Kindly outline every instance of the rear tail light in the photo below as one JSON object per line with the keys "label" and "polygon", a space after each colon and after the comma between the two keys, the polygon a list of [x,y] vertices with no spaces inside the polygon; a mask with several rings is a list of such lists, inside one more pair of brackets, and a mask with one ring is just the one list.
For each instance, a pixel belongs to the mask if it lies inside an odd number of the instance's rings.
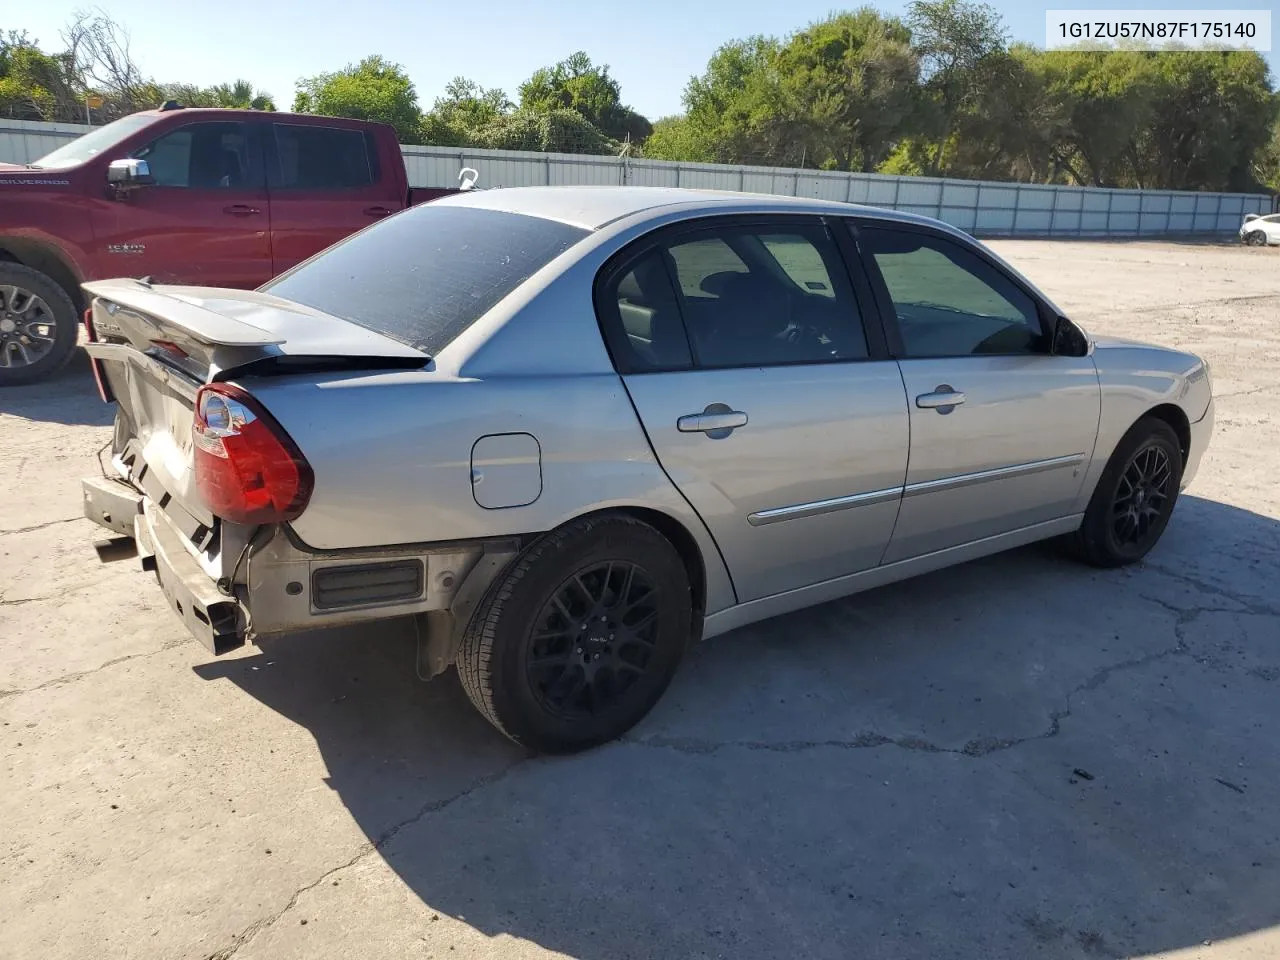
{"label": "rear tail light", "polygon": [[193,430],[196,486],[202,498],[214,515],[236,523],[251,525],[285,522],[300,516],[309,501],[314,481],[312,469],[290,437],[256,400],[238,388],[221,382],[202,386],[196,396]]}

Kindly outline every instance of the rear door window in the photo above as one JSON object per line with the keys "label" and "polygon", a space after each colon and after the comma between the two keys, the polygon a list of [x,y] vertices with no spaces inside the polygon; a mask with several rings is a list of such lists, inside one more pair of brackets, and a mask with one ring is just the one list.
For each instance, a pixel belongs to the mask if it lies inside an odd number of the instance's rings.
{"label": "rear door window", "polygon": [[698,367],[768,366],[791,363],[815,363],[867,358],[868,350],[859,309],[836,244],[823,225],[814,223],[781,228],[731,225],[672,241],[667,251],[675,265],[683,298],[684,319]]}
{"label": "rear door window", "polygon": [[286,189],[340,190],[368,187],[377,181],[376,151],[371,148],[370,137],[360,130],[282,123],[273,123],[278,164],[278,187]]}
{"label": "rear door window", "polygon": [[314,308],[382,334],[430,354],[438,352],[538,270],[590,233],[585,229],[556,221],[506,212],[427,203],[403,212],[343,241],[265,285],[261,290]]}

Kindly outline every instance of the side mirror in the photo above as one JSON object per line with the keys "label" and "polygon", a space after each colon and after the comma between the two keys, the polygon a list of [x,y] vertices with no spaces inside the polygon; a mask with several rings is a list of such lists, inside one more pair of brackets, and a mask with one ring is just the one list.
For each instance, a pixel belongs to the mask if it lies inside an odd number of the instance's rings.
{"label": "side mirror", "polygon": [[1054,320],[1053,330],[1051,340],[1051,354],[1058,356],[1082,357],[1088,354],[1089,343],[1087,338],[1081,329],[1064,316],[1057,316]]}
{"label": "side mirror", "polygon": [[150,171],[148,161],[140,159],[129,158],[110,161],[108,168],[107,178],[109,184],[119,189],[125,189],[154,184],[155,180]]}

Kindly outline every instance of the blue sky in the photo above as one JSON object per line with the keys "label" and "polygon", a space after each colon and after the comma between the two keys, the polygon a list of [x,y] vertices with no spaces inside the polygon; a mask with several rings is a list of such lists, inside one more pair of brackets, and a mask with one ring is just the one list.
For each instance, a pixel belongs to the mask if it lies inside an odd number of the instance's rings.
{"label": "blue sky", "polygon": [[[516,87],[535,69],[583,48],[598,63],[609,63],[629,105],[652,119],[679,111],[681,90],[691,75],[701,72],[713,51],[725,41],[758,33],[784,35],[834,10],[860,6],[858,0],[845,4],[824,0],[628,0],[467,0],[415,2],[400,0],[219,0],[182,10],[184,6],[103,0],[97,5],[129,30],[135,58],[156,80],[208,84],[245,78],[270,92],[282,109],[290,106],[297,77],[337,68],[375,52],[404,65],[415,83],[422,106],[427,109],[449,79],[461,74],[514,95]],[[995,0],[1014,39],[1044,45],[1045,9],[1144,9],[1267,8],[1267,4],[1125,0],[1058,0],[1051,4],[1012,0]],[[4,26],[27,30],[47,49],[59,47],[59,31],[77,8],[89,6],[93,0],[42,0],[13,6]],[[887,13],[902,14],[907,0],[886,0],[871,4]],[[1274,79],[1278,69],[1276,53],[1268,55]]]}

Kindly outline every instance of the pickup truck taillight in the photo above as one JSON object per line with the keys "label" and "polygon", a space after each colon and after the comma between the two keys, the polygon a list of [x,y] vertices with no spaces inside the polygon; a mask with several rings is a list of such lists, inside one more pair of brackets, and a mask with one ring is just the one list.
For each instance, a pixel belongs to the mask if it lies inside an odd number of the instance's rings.
{"label": "pickup truck taillight", "polygon": [[193,427],[195,479],[198,491],[213,515],[232,522],[250,525],[284,522],[297,518],[306,507],[315,481],[310,465],[290,437],[256,400],[240,389],[229,384],[215,383],[202,386],[196,396]]}

